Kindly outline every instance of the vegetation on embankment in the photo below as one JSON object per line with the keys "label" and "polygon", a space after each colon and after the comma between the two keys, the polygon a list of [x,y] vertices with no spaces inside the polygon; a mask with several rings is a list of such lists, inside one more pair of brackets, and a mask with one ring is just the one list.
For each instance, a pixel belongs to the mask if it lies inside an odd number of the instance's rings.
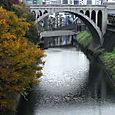
{"label": "vegetation on embankment", "polygon": [[[15,13],[10,10],[12,10],[10,6],[7,10],[6,8],[0,7],[0,114],[5,115],[10,115],[11,112],[12,114],[11,110],[15,110],[16,105],[17,103],[17,99],[18,95],[20,95],[24,96],[27,94],[27,90],[38,83],[38,79],[42,74],[41,69],[42,71],[42,66],[44,62],[43,63],[42,57],[44,57],[44,52],[28,39],[26,35],[28,31],[32,24],[28,21],[27,21],[26,17],[19,17],[15,11]],[[3,6],[3,2],[0,1],[0,6]],[[9,113],[4,113],[7,111]],[[4,1],[8,1],[10,0],[6,0]],[[1,0],[3,1],[5,0]]]}
{"label": "vegetation on embankment", "polygon": [[83,31],[79,33],[78,32],[77,38],[77,42],[81,44],[82,45],[84,46],[82,47],[88,47],[92,40],[92,38],[91,34],[87,31]]}
{"label": "vegetation on embankment", "polygon": [[[113,51],[109,52],[104,49],[100,48],[102,49],[100,49],[96,52],[99,54],[99,57],[105,66],[106,70],[109,72],[113,79],[114,81],[115,79],[115,47]],[[77,36],[77,38],[76,38],[78,43],[82,45],[82,46],[86,48],[87,46],[88,48],[88,46],[91,42],[92,38],[91,34],[87,31],[82,31],[84,32],[80,32]]]}
{"label": "vegetation on embankment", "polygon": [[112,77],[113,80],[115,80],[115,49],[114,47],[113,51],[109,52],[104,50],[102,50],[100,55],[99,56],[100,58],[103,62],[106,68],[109,72]]}

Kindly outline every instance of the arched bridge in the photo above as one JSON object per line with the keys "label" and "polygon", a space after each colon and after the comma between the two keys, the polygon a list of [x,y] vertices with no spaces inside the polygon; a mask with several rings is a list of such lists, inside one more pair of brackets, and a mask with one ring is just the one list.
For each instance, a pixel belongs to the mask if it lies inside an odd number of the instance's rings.
{"label": "arched bridge", "polygon": [[33,5],[35,6],[30,6],[30,8],[31,12],[35,13],[37,21],[38,21],[49,15],[49,14],[61,12],[68,12],[74,14],[82,20],[87,26],[91,32],[93,37],[92,46],[91,44],[90,49],[94,50],[101,46],[102,46],[103,42],[104,41],[103,36],[106,32],[107,24],[107,10],[106,6],[89,6],[81,5],[83,6],[77,5],[78,6],[72,5],[48,5],[42,6],[44,5]]}

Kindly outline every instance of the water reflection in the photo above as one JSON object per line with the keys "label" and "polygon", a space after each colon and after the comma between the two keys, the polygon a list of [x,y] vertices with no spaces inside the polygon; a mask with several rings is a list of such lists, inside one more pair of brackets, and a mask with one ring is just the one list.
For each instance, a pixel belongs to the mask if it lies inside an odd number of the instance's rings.
{"label": "water reflection", "polygon": [[[37,87],[33,88],[29,95],[27,97],[28,101],[26,101],[22,99],[20,104],[19,107],[18,114],[16,115],[114,115],[115,109],[115,104],[111,104],[111,98],[110,101],[106,101],[107,94],[105,88],[106,90],[106,84],[103,80],[103,71],[98,64],[96,64],[94,60],[89,61],[85,55],[80,51],[76,51],[76,49],[75,48],[63,49],[55,48],[57,49],[50,49],[46,50],[47,57],[45,58],[46,62],[43,70],[44,76],[40,78],[40,83]],[[100,99],[97,98],[100,96]],[[102,97],[104,98],[102,101]]]}
{"label": "water reflection", "polygon": [[[58,49],[52,50],[52,48],[49,52],[47,51],[46,63],[43,71],[44,75],[41,79],[41,81],[39,87],[41,91],[42,89],[42,93],[48,93],[61,95],[65,95],[67,93],[71,93],[75,90],[82,87],[80,86],[85,83],[88,76],[89,66],[89,62],[85,55],[81,52],[76,52],[75,49],[71,50],[62,50]],[[77,56],[78,55],[80,56]]]}

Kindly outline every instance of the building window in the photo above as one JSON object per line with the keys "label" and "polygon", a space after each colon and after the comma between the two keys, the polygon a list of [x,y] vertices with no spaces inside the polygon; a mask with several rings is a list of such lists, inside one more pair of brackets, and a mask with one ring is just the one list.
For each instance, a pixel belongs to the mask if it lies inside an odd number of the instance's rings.
{"label": "building window", "polygon": [[87,5],[91,5],[92,4],[92,0],[87,0]]}

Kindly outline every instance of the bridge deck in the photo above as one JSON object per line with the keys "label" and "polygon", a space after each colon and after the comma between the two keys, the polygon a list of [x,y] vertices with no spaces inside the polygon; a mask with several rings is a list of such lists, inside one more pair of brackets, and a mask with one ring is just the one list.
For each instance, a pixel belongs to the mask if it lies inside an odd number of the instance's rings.
{"label": "bridge deck", "polygon": [[40,36],[43,37],[48,37],[61,36],[70,35],[74,35],[78,33],[68,30],[56,30],[54,31],[45,31],[40,33]]}
{"label": "bridge deck", "polygon": [[66,4],[68,5],[64,4],[58,5],[59,4],[55,5],[51,4],[53,5],[30,5],[30,8],[34,8],[38,7],[36,8],[40,7],[44,8],[45,7],[56,7],[54,8],[58,7],[56,8],[62,7],[64,7],[75,8],[73,7],[78,8],[84,8],[82,7],[87,8],[105,8],[107,6],[103,5],[72,5]]}

